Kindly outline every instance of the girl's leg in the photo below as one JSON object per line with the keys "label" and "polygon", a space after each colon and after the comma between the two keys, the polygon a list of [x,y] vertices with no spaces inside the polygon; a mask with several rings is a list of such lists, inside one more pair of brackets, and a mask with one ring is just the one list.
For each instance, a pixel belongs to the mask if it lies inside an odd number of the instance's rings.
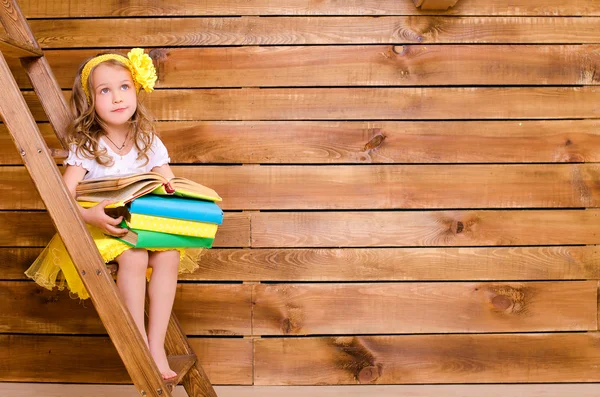
{"label": "girl's leg", "polygon": [[172,309],[176,291],[178,274],[178,269],[180,256],[179,251],[172,250],[170,251],[155,251],[149,253],[149,265],[153,268],[152,274],[148,288],[149,304],[148,342],[151,354],[163,376],[166,380],[177,375],[170,369],[164,347],[166,332]]}
{"label": "girl's leg", "polygon": [[119,268],[117,275],[117,285],[126,305],[147,345],[148,339],[145,329],[144,322],[145,295],[146,289],[146,270],[148,266],[148,252],[143,249],[129,249],[116,258]]}

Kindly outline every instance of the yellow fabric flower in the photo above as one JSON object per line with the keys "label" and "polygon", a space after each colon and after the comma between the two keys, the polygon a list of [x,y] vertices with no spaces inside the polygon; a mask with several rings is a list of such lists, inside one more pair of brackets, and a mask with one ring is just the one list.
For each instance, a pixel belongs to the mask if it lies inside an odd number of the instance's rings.
{"label": "yellow fabric flower", "polygon": [[152,92],[157,78],[156,70],[150,57],[140,48],[133,48],[127,55],[129,60],[131,63],[133,71],[133,80],[143,88],[147,92]]}

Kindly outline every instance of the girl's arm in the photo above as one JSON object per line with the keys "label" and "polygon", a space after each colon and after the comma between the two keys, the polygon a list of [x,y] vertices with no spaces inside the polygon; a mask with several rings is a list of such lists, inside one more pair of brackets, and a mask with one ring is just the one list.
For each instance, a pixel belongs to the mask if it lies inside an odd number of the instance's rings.
{"label": "girl's arm", "polygon": [[159,173],[164,176],[167,180],[169,180],[175,177],[168,163],[160,166],[154,167],[151,171]]}
{"label": "girl's arm", "polygon": [[[127,229],[116,227],[122,220],[122,216],[116,219],[109,216],[104,212],[104,208],[112,201],[105,200],[94,207],[88,209],[78,206],[81,214],[85,222],[100,229],[107,234],[119,237],[123,236],[127,233]],[[63,179],[72,197],[76,198],[76,188],[78,183],[82,180],[86,173],[86,169],[79,165],[67,165],[63,175]]]}

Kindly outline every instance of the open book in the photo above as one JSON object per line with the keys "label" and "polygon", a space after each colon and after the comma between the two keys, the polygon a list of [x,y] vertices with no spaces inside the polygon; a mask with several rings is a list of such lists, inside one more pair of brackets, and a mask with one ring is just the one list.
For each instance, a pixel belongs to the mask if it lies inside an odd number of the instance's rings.
{"label": "open book", "polygon": [[114,206],[122,205],[144,195],[151,193],[165,195],[174,195],[191,198],[212,201],[223,201],[214,190],[185,178],[177,177],[169,180],[159,173],[153,172],[115,176],[84,180],[79,183],[76,189],[76,197],[78,201],[83,202],[97,203],[106,200],[110,200],[115,201]]}

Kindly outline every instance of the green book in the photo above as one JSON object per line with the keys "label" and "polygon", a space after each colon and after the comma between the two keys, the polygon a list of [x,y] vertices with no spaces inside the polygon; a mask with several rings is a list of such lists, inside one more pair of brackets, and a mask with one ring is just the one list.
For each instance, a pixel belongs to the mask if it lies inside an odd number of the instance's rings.
{"label": "green book", "polygon": [[[211,248],[214,240],[214,238],[207,238],[179,235],[136,229],[128,229],[128,233],[123,237],[115,237],[118,239],[135,248]],[[119,226],[123,228],[127,228],[126,224],[123,221]]]}

